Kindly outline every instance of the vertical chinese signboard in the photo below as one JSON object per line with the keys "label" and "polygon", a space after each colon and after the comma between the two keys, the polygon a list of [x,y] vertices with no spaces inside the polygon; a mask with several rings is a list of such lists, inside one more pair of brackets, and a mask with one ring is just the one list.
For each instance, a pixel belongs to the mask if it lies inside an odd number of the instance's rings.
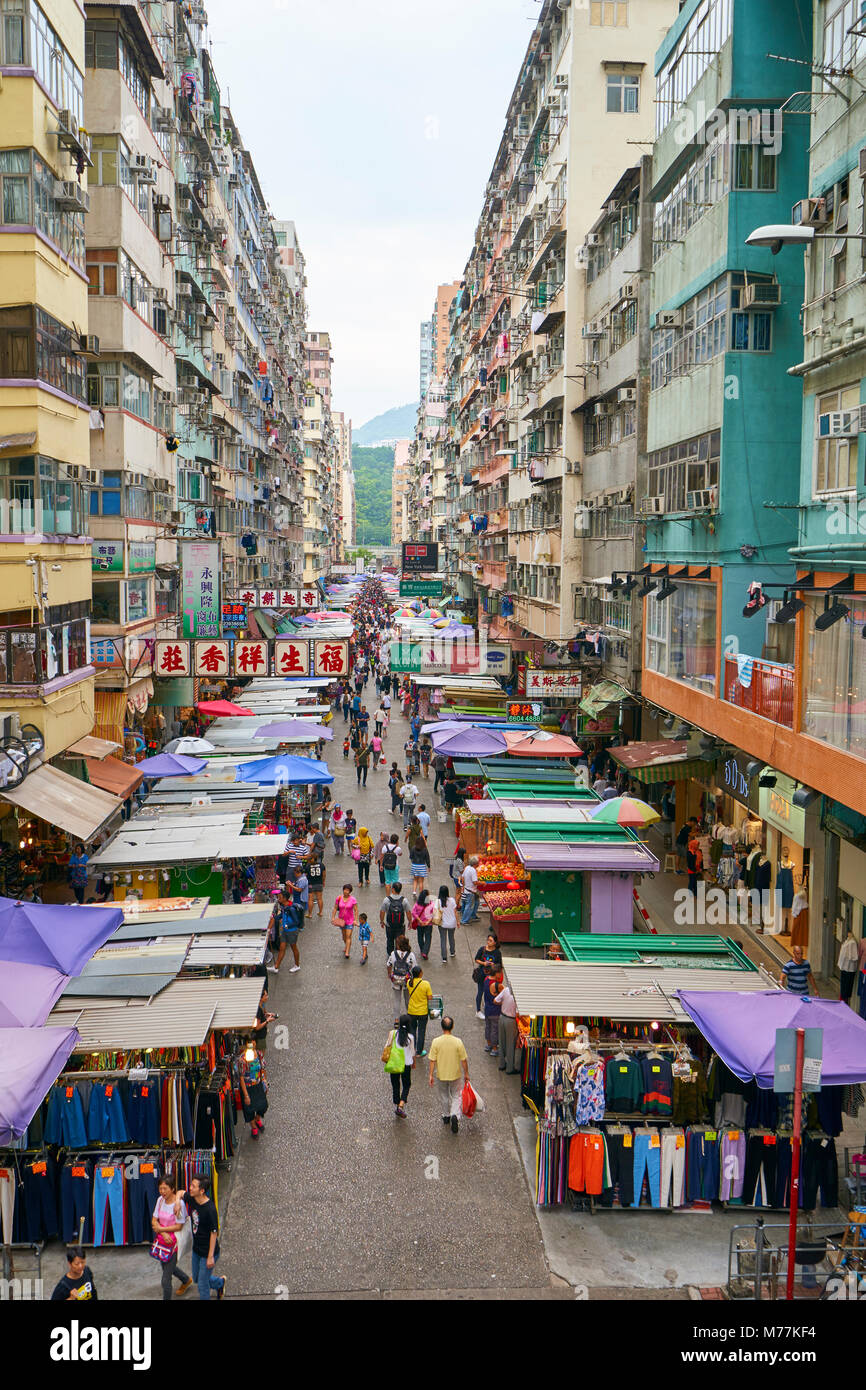
{"label": "vertical chinese signboard", "polygon": [[181,548],[182,560],[182,590],[183,636],[195,638],[219,638],[221,617],[219,571],[219,541],[184,541]]}

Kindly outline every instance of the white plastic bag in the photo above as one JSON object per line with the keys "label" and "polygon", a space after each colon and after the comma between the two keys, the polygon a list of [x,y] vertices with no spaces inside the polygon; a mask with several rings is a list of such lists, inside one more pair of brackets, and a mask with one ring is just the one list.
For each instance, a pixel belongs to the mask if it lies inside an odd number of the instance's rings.
{"label": "white plastic bag", "polygon": [[469,1085],[475,1096],[476,1102],[476,1109],[475,1113],[481,1112],[486,1108],[485,1103],[475,1087],[469,1081]]}

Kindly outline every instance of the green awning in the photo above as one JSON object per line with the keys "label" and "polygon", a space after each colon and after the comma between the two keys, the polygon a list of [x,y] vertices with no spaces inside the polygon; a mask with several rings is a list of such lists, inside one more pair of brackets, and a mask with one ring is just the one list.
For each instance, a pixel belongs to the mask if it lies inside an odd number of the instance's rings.
{"label": "green awning", "polygon": [[607,705],[630,698],[629,692],[617,683],[606,679],[595,683],[587,694],[579,703],[579,708],[591,718],[595,718]]}
{"label": "green awning", "polygon": [[690,779],[703,780],[710,770],[711,764],[701,758],[696,758],[638,768],[628,769],[631,776],[638,781],[646,785],[670,781],[677,781]]}

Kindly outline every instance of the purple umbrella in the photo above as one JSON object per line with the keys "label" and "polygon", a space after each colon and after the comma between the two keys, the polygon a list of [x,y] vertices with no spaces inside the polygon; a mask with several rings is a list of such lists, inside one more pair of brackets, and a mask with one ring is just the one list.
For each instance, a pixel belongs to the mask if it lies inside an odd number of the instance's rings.
{"label": "purple umbrella", "polygon": [[821,1028],[823,1032],[821,1084],[829,1086],[853,1084],[866,1081],[866,1021],[853,1012],[844,1001],[802,996],[788,990],[725,992],[682,990],[679,994],[680,1002],[708,1041],[732,1072],[745,1082],[754,1078],[761,1089],[772,1089],[774,1084],[774,1056],[777,1028]]}
{"label": "purple umbrella", "polygon": [[146,759],[136,765],[136,769],[146,778],[158,778],[195,775],[206,766],[206,760],[177,754],[162,753],[153,757]]}
{"label": "purple umbrella", "polygon": [[0,1028],[32,1028],[41,1027],[66,986],[69,977],[52,967],[22,963],[15,961],[7,961],[0,964]]}
{"label": "purple umbrella", "polygon": [[298,719],[292,719],[273,723],[259,728],[253,737],[291,740],[295,739],[324,740],[332,740],[334,736],[331,730],[320,724]]}
{"label": "purple umbrella", "polygon": [[0,1035],[0,1146],[5,1146],[23,1135],[50,1088],[62,1071],[68,1058],[81,1038],[76,1028],[1,1028]]}
{"label": "purple umbrella", "polygon": [[77,976],[91,957],[114,933],[124,922],[123,910],[115,907],[89,907],[85,909],[76,905],[34,904],[0,898],[0,961],[51,967],[69,976]]}
{"label": "purple umbrella", "polygon": [[498,731],[484,728],[463,728],[458,730],[449,729],[442,734],[432,733],[432,741],[435,751],[452,757],[457,756],[479,757],[507,751],[506,741]]}

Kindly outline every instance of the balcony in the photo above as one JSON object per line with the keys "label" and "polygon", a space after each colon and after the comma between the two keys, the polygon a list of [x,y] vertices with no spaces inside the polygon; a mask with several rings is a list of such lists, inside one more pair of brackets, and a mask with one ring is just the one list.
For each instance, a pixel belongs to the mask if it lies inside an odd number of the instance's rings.
{"label": "balcony", "polygon": [[741,682],[737,659],[726,655],[724,675],[724,700],[789,729],[793,729],[794,689],[794,668],[753,659],[749,686]]}

